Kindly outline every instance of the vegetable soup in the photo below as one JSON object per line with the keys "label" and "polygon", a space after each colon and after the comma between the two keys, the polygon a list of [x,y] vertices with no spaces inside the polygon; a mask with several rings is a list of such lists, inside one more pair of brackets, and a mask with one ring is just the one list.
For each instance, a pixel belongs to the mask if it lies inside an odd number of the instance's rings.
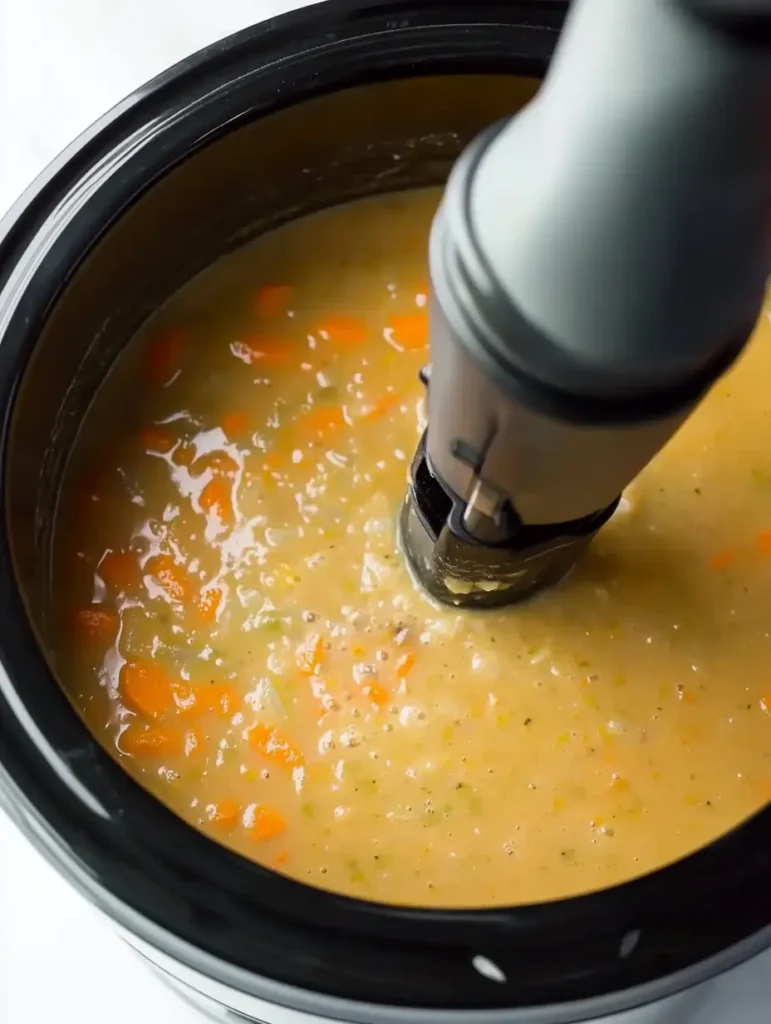
{"label": "vegetable soup", "polygon": [[771,794],[771,327],[764,317],[744,358],[625,495],[621,507],[569,579],[521,607],[483,614],[438,608],[413,586],[397,548],[396,525],[410,461],[423,426],[423,389],[417,373],[428,358],[425,252],[439,191],[426,190],[363,201],[288,224],[224,259],[175,295],[119,358],[88,414],[68,470],[56,539],[57,668],[63,685],[95,735],[134,777],[185,820],[245,856],[308,883],[367,899],[421,905],[486,906],[552,899],[610,885],[658,867],[712,840],[761,807]]}

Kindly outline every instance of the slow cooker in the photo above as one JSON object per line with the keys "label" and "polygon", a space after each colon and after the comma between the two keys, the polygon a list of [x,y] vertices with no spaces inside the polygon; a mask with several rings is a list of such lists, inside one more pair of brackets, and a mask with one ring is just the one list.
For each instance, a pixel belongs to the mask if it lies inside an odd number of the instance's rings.
{"label": "slow cooker", "polygon": [[218,1020],[305,1023],[321,1018],[367,1024],[403,1021],[480,1024],[556,1024],[606,1018],[618,1024],[767,1020],[771,1001],[771,808],[692,856],[625,885],[573,899],[507,909],[446,911],[373,904],[315,890],[246,861],[184,824],[134,782],[96,742],[60,690],[47,638],[52,526],[62,472],[85,408],[122,346],[164,298],[220,255],[285,220],[358,196],[442,182],[463,146],[485,125],[515,110],[533,95],[554,49],[568,5],[560,0],[332,0],[241,32],[177,65],[119,105],[69,147],[30,188],[0,226],[0,388],[3,507],[0,546],[0,793],[3,808],[62,875],[114,922],[121,935],[187,999]]}

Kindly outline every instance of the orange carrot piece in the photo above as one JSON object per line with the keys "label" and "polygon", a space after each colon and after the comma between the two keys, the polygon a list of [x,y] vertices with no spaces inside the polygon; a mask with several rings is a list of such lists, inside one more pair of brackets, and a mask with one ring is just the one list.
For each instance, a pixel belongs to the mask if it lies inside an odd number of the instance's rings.
{"label": "orange carrot piece", "polygon": [[734,549],[726,549],[712,556],[708,562],[710,569],[718,571],[725,569],[733,563],[737,554]]}
{"label": "orange carrot piece", "polygon": [[257,841],[261,842],[270,840],[277,837],[286,831],[287,825],[285,818],[272,806],[265,804],[259,804],[254,808],[252,824],[248,828],[250,836]]}
{"label": "orange carrot piece", "polygon": [[418,313],[414,313],[393,317],[388,325],[392,333],[393,341],[403,349],[411,351],[418,351],[428,346],[428,321],[426,313],[422,311]]}
{"label": "orange carrot piece", "polygon": [[118,621],[117,615],[99,608],[88,608],[77,611],[77,624],[87,636],[93,639],[113,639],[117,631]]}
{"label": "orange carrot piece", "polygon": [[192,689],[193,700],[192,707],[199,712],[211,711],[227,716],[233,713],[238,702],[238,696],[233,687],[228,684],[209,683],[197,686]]}
{"label": "orange carrot piece", "polygon": [[231,828],[238,824],[242,814],[242,809],[240,805],[234,801],[230,800],[223,800],[207,808],[207,813],[209,821],[214,825],[224,828]]}
{"label": "orange carrot piece", "polygon": [[395,672],[397,678],[404,679],[408,675],[415,663],[416,657],[414,653],[410,652],[401,656],[396,663]]}
{"label": "orange carrot piece", "polygon": [[321,664],[323,657],[324,646],[322,635],[315,633],[307,637],[297,649],[296,654],[296,662],[301,672],[306,675],[313,675]]}
{"label": "orange carrot piece", "polygon": [[148,718],[159,718],[175,709],[174,690],[174,679],[163,669],[151,661],[127,662],[121,668],[119,675],[119,687],[122,698],[130,709]]}
{"label": "orange carrot piece", "polygon": [[152,724],[145,726],[138,724],[129,726],[122,734],[120,738],[120,746],[124,753],[134,756],[172,756],[179,755],[185,752],[188,734],[181,729],[166,725]]}
{"label": "orange carrot piece", "polygon": [[258,723],[248,732],[248,737],[251,747],[265,757],[284,767],[292,768],[303,766],[304,758],[302,754],[277,728]]}
{"label": "orange carrot piece", "polygon": [[204,589],[200,592],[196,601],[196,606],[201,620],[207,623],[212,623],[216,621],[224,595],[220,587],[213,586]]}
{"label": "orange carrot piece", "polygon": [[140,434],[140,441],[145,452],[156,454],[166,454],[171,451],[177,441],[171,432],[160,427],[153,426],[142,430]]}
{"label": "orange carrot piece", "polygon": [[360,319],[351,317],[332,317],[320,324],[319,330],[324,332],[330,341],[346,347],[357,347],[363,345],[367,339],[368,331],[366,322]]}
{"label": "orange carrot piece", "polygon": [[270,284],[259,287],[255,297],[255,308],[258,315],[265,318],[276,316],[287,312],[292,291],[291,286]]}
{"label": "orange carrot piece", "polygon": [[214,477],[203,488],[199,497],[199,503],[203,512],[207,514],[215,514],[223,525],[231,525],[234,517],[231,501],[231,490],[229,484],[219,478]]}
{"label": "orange carrot piece", "polygon": [[363,689],[363,691],[370,701],[381,708],[387,705],[391,698],[389,691],[384,687],[375,683],[369,683]]}
{"label": "orange carrot piece", "polygon": [[189,718],[213,712],[227,717],[233,713],[239,700],[239,696],[233,687],[225,683],[221,684],[212,682],[198,685],[190,685],[181,682],[174,686],[174,701],[177,713]]}
{"label": "orange carrot piece", "polygon": [[771,556],[771,529],[766,529],[760,533],[756,539],[756,545],[761,554],[765,556]]}
{"label": "orange carrot piece", "polygon": [[145,363],[147,376],[152,383],[164,386],[170,382],[180,370],[184,349],[188,338],[183,330],[171,329],[153,339],[147,350]]}
{"label": "orange carrot piece", "polygon": [[342,411],[336,408],[318,406],[312,409],[298,420],[296,424],[299,432],[309,441],[324,440],[333,434],[343,426],[345,422]]}
{"label": "orange carrot piece", "polygon": [[185,600],[188,590],[187,573],[177,564],[172,556],[167,554],[159,554],[150,558],[145,564],[144,569],[145,574],[151,576],[160,586],[170,600],[177,602]]}
{"label": "orange carrot piece", "polygon": [[249,418],[246,413],[234,411],[229,413],[224,416],[222,424],[222,428],[225,434],[229,438],[236,437],[246,432],[249,426]]}
{"label": "orange carrot piece", "polygon": [[97,568],[97,572],[108,588],[117,593],[125,593],[137,583],[140,576],[139,565],[136,557],[128,552],[110,551],[104,555]]}

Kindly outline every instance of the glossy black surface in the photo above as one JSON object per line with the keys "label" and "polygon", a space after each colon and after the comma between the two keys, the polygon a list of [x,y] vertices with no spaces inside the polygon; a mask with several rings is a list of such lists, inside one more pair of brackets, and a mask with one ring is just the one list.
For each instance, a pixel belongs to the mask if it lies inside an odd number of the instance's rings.
{"label": "glossy black surface", "polygon": [[[554,1004],[616,992],[684,969],[758,932],[771,922],[771,814],[768,810],[711,847],[653,876],[584,898],[511,910],[434,912],[373,905],[310,889],[251,864],[194,831],[153,800],[95,743],[57,686],[44,655],[51,524],[60,475],[84,408],[121,345],[160,301],[224,250],[286,217],[373,191],[441,181],[459,150],[480,127],[521,103],[530,89],[512,76],[542,72],[556,41],[565,6],[558,2],[353,3],[346,0],[305,10],[235,36],[178,66],[120,105],[72,146],[35,184],[0,227],[0,406],[3,410],[2,485],[6,500],[0,548],[0,788],[3,801],[58,869],[130,932],[204,973],[218,975],[217,961],[243,969],[238,983],[259,992],[262,978],[362,1002],[445,1008],[486,1008]],[[473,966],[478,953],[492,960],[506,977],[492,982]]]}

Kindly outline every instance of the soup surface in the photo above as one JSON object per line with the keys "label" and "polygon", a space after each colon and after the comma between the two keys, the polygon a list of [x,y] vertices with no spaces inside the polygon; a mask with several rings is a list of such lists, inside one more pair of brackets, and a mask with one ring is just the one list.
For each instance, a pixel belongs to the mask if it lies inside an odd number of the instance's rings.
{"label": "soup surface", "polygon": [[71,463],[57,530],[57,658],[62,682],[96,736],[144,786],[190,823],[250,858],[320,887],[387,902],[454,906],[507,904],[548,899],[606,886],[657,867],[713,839],[761,806],[771,794],[771,333],[765,317],[744,359],[635,484],[570,580],[521,608],[485,614],[438,609],[413,587],[396,548],[395,526],[411,457],[422,426],[419,369],[427,359],[425,249],[438,192],[425,191],[371,200],[290,224],[225,259],[174,297],[124,353],[91,409]]}

